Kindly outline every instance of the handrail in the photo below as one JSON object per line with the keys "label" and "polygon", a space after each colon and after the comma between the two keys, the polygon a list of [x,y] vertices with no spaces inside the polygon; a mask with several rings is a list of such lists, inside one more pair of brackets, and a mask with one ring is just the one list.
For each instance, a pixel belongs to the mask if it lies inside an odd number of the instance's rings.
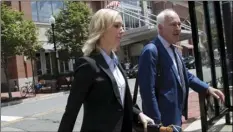
{"label": "handrail", "polygon": [[[150,21],[157,23],[157,21],[149,18],[143,15],[140,15],[140,14],[124,8],[121,8],[119,5],[118,9],[115,9],[120,12],[128,15],[135,18],[140,20],[144,22],[149,24],[153,25],[155,24],[146,21],[142,19],[141,18],[141,17],[145,18]],[[134,16],[128,13],[126,13],[129,12],[133,14],[137,15],[139,16]],[[124,11],[128,11],[126,12]]]}
{"label": "handrail", "polygon": [[[148,17],[147,17],[143,15],[141,15],[128,9],[124,8],[121,7],[121,5],[115,10],[119,10],[118,11],[128,15],[134,18],[138,19],[144,22],[152,25],[155,26],[156,23],[157,25],[157,21]],[[186,30],[190,30],[191,32],[191,27],[185,24],[181,23],[181,27],[185,28]],[[147,13],[149,17],[150,16],[157,17],[157,16],[151,13]],[[123,11],[125,11],[129,12],[136,15],[138,16],[134,16]],[[140,19],[141,17],[145,18],[146,20],[141,19]],[[148,20],[149,21],[145,21],[147,20]],[[153,22],[155,23],[150,23]]]}
{"label": "handrail", "polygon": [[[156,15],[151,13],[147,12],[147,16],[145,16],[141,14],[142,10],[138,11],[140,10],[134,10],[137,12],[131,11],[134,9],[129,9],[125,6],[123,7],[124,4],[131,4],[128,2],[129,3],[125,2],[122,1],[116,8],[116,6],[112,9],[119,11],[117,12],[121,12],[121,13],[129,16],[140,21],[141,22],[149,24],[147,25],[156,26],[157,24],[157,20],[151,19],[150,15],[151,16],[153,17],[157,17]],[[191,31],[191,26],[189,26],[183,23],[181,23],[181,28],[185,28],[183,29]],[[199,34],[201,31],[201,33],[204,31],[198,30]],[[134,4],[133,6],[135,6]]]}
{"label": "handrail", "polygon": [[[181,26],[185,27],[190,30],[191,30],[191,27],[183,23],[181,23]],[[150,13],[146,13],[149,15],[155,17],[157,17],[157,15]]]}
{"label": "handrail", "polygon": [[134,1],[126,0],[125,1],[121,1],[121,3],[129,4],[134,5],[135,2],[139,2],[140,1],[136,1],[132,0]]}

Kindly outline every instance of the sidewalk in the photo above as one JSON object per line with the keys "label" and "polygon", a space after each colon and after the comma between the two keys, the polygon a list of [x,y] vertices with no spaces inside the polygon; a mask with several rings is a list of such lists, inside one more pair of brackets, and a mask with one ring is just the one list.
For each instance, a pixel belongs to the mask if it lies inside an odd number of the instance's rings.
{"label": "sidewalk", "polygon": [[[31,95],[27,95],[27,97],[26,98],[22,98],[20,94],[20,92],[12,92],[12,95],[14,99],[10,103],[3,100],[8,98],[8,93],[1,93],[1,103],[2,107],[5,106],[7,106],[15,104],[23,103],[23,102],[35,99],[41,98],[45,98],[53,96],[60,94],[64,94],[64,90],[63,92],[61,91],[62,92],[44,93],[40,93],[36,94],[36,96]],[[199,107],[199,103],[198,94],[195,92],[191,92],[189,95],[189,102],[188,109],[189,107],[188,116],[188,120],[184,120],[183,118],[183,124],[182,126],[183,130],[189,126],[190,124],[199,119],[200,115]]]}
{"label": "sidewalk", "polygon": [[[199,101],[198,94],[199,93],[193,92],[189,94],[188,116],[188,120],[185,121],[183,117],[183,123],[182,128],[184,131],[185,132],[201,132],[201,123],[200,116]],[[232,132],[233,128],[232,129],[232,125],[226,125],[225,122],[225,117],[223,117],[223,118],[217,121],[208,131],[210,132],[214,131],[225,132]]]}
{"label": "sidewalk", "polygon": [[[183,117],[183,122],[182,129],[185,131],[193,129],[197,129],[201,127],[200,120],[199,100],[198,95],[196,92],[192,92],[189,94],[188,115],[188,120],[184,120],[184,118]],[[23,98],[21,97],[20,92],[12,92],[12,95],[15,100],[10,102],[3,102],[4,97],[5,99],[8,98],[8,93],[1,93],[1,105],[2,107],[17,104],[22,103],[27,101],[40,99],[43,98],[47,98],[55,96],[63,95],[64,94],[69,93],[69,91],[59,91],[61,92],[45,93],[38,93],[35,97],[33,96],[28,95],[27,98]]]}
{"label": "sidewalk", "polygon": [[[20,92],[18,91],[16,92],[12,92],[12,96],[13,100],[17,100],[22,99],[31,98],[35,96],[28,94],[25,98],[21,96]],[[1,103],[5,102],[9,102],[9,94],[7,93],[1,93]],[[47,93],[40,93],[36,94],[37,97],[40,96],[38,97],[49,94]]]}
{"label": "sidewalk", "polygon": [[12,92],[12,99],[13,97],[12,101],[9,101],[9,98],[8,93],[1,93],[1,107],[9,106],[22,103],[29,101],[42,99],[47,98],[48,98],[61,95],[66,94],[70,93],[68,92],[70,91],[61,90],[58,92],[45,92],[47,91],[37,93],[36,96],[32,95],[33,94],[29,94],[25,97],[22,97],[19,91],[15,92]]}
{"label": "sidewalk", "polygon": [[188,106],[188,120],[185,120],[183,116],[182,122],[183,120],[182,130],[183,128],[183,130],[189,126],[190,124],[199,119],[200,115],[199,102],[198,93],[194,92],[190,92],[192,93],[189,93]]}
{"label": "sidewalk", "polygon": [[[232,130],[232,125],[226,125],[225,121],[225,117],[222,118],[216,122],[213,126],[209,128],[208,132],[232,132],[233,128]],[[184,132],[202,132],[201,125],[201,120],[199,120],[201,119],[197,120],[190,125],[185,129],[184,128]]]}

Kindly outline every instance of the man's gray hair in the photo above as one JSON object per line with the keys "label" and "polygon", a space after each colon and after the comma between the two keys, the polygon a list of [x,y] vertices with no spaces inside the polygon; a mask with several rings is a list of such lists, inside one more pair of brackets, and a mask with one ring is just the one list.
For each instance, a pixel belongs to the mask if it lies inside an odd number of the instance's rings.
{"label": "man's gray hair", "polygon": [[158,26],[159,24],[163,25],[166,17],[174,13],[177,14],[173,9],[166,9],[162,11],[157,15],[157,30],[159,30]]}

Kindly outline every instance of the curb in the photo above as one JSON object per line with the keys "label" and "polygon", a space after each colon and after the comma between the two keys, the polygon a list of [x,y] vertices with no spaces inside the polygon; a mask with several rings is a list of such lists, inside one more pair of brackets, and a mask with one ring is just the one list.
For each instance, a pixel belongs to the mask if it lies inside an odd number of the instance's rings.
{"label": "curb", "polygon": [[21,104],[25,103],[30,102],[41,100],[47,99],[60,96],[67,94],[69,94],[69,91],[62,91],[58,93],[54,93],[46,95],[42,95],[38,97],[38,96],[30,98],[28,98],[20,100],[13,101],[9,102],[1,103],[1,107],[11,106],[14,105]]}

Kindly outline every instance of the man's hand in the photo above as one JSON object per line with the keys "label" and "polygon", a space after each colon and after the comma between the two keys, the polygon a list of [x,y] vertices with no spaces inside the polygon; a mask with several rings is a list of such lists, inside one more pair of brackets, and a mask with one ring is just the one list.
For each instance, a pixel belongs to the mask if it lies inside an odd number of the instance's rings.
{"label": "man's hand", "polygon": [[223,92],[219,90],[212,87],[209,87],[208,89],[208,93],[217,99],[223,101],[221,102],[225,102],[225,97],[223,93],[221,93]]}
{"label": "man's hand", "polygon": [[113,8],[113,9],[118,7],[120,3],[119,1],[112,1],[105,7],[108,8]]}
{"label": "man's hand", "polygon": [[147,132],[147,125],[150,124],[154,125],[155,124],[153,120],[141,112],[140,114],[139,112],[139,119],[141,123],[142,123],[144,128],[144,132]]}

